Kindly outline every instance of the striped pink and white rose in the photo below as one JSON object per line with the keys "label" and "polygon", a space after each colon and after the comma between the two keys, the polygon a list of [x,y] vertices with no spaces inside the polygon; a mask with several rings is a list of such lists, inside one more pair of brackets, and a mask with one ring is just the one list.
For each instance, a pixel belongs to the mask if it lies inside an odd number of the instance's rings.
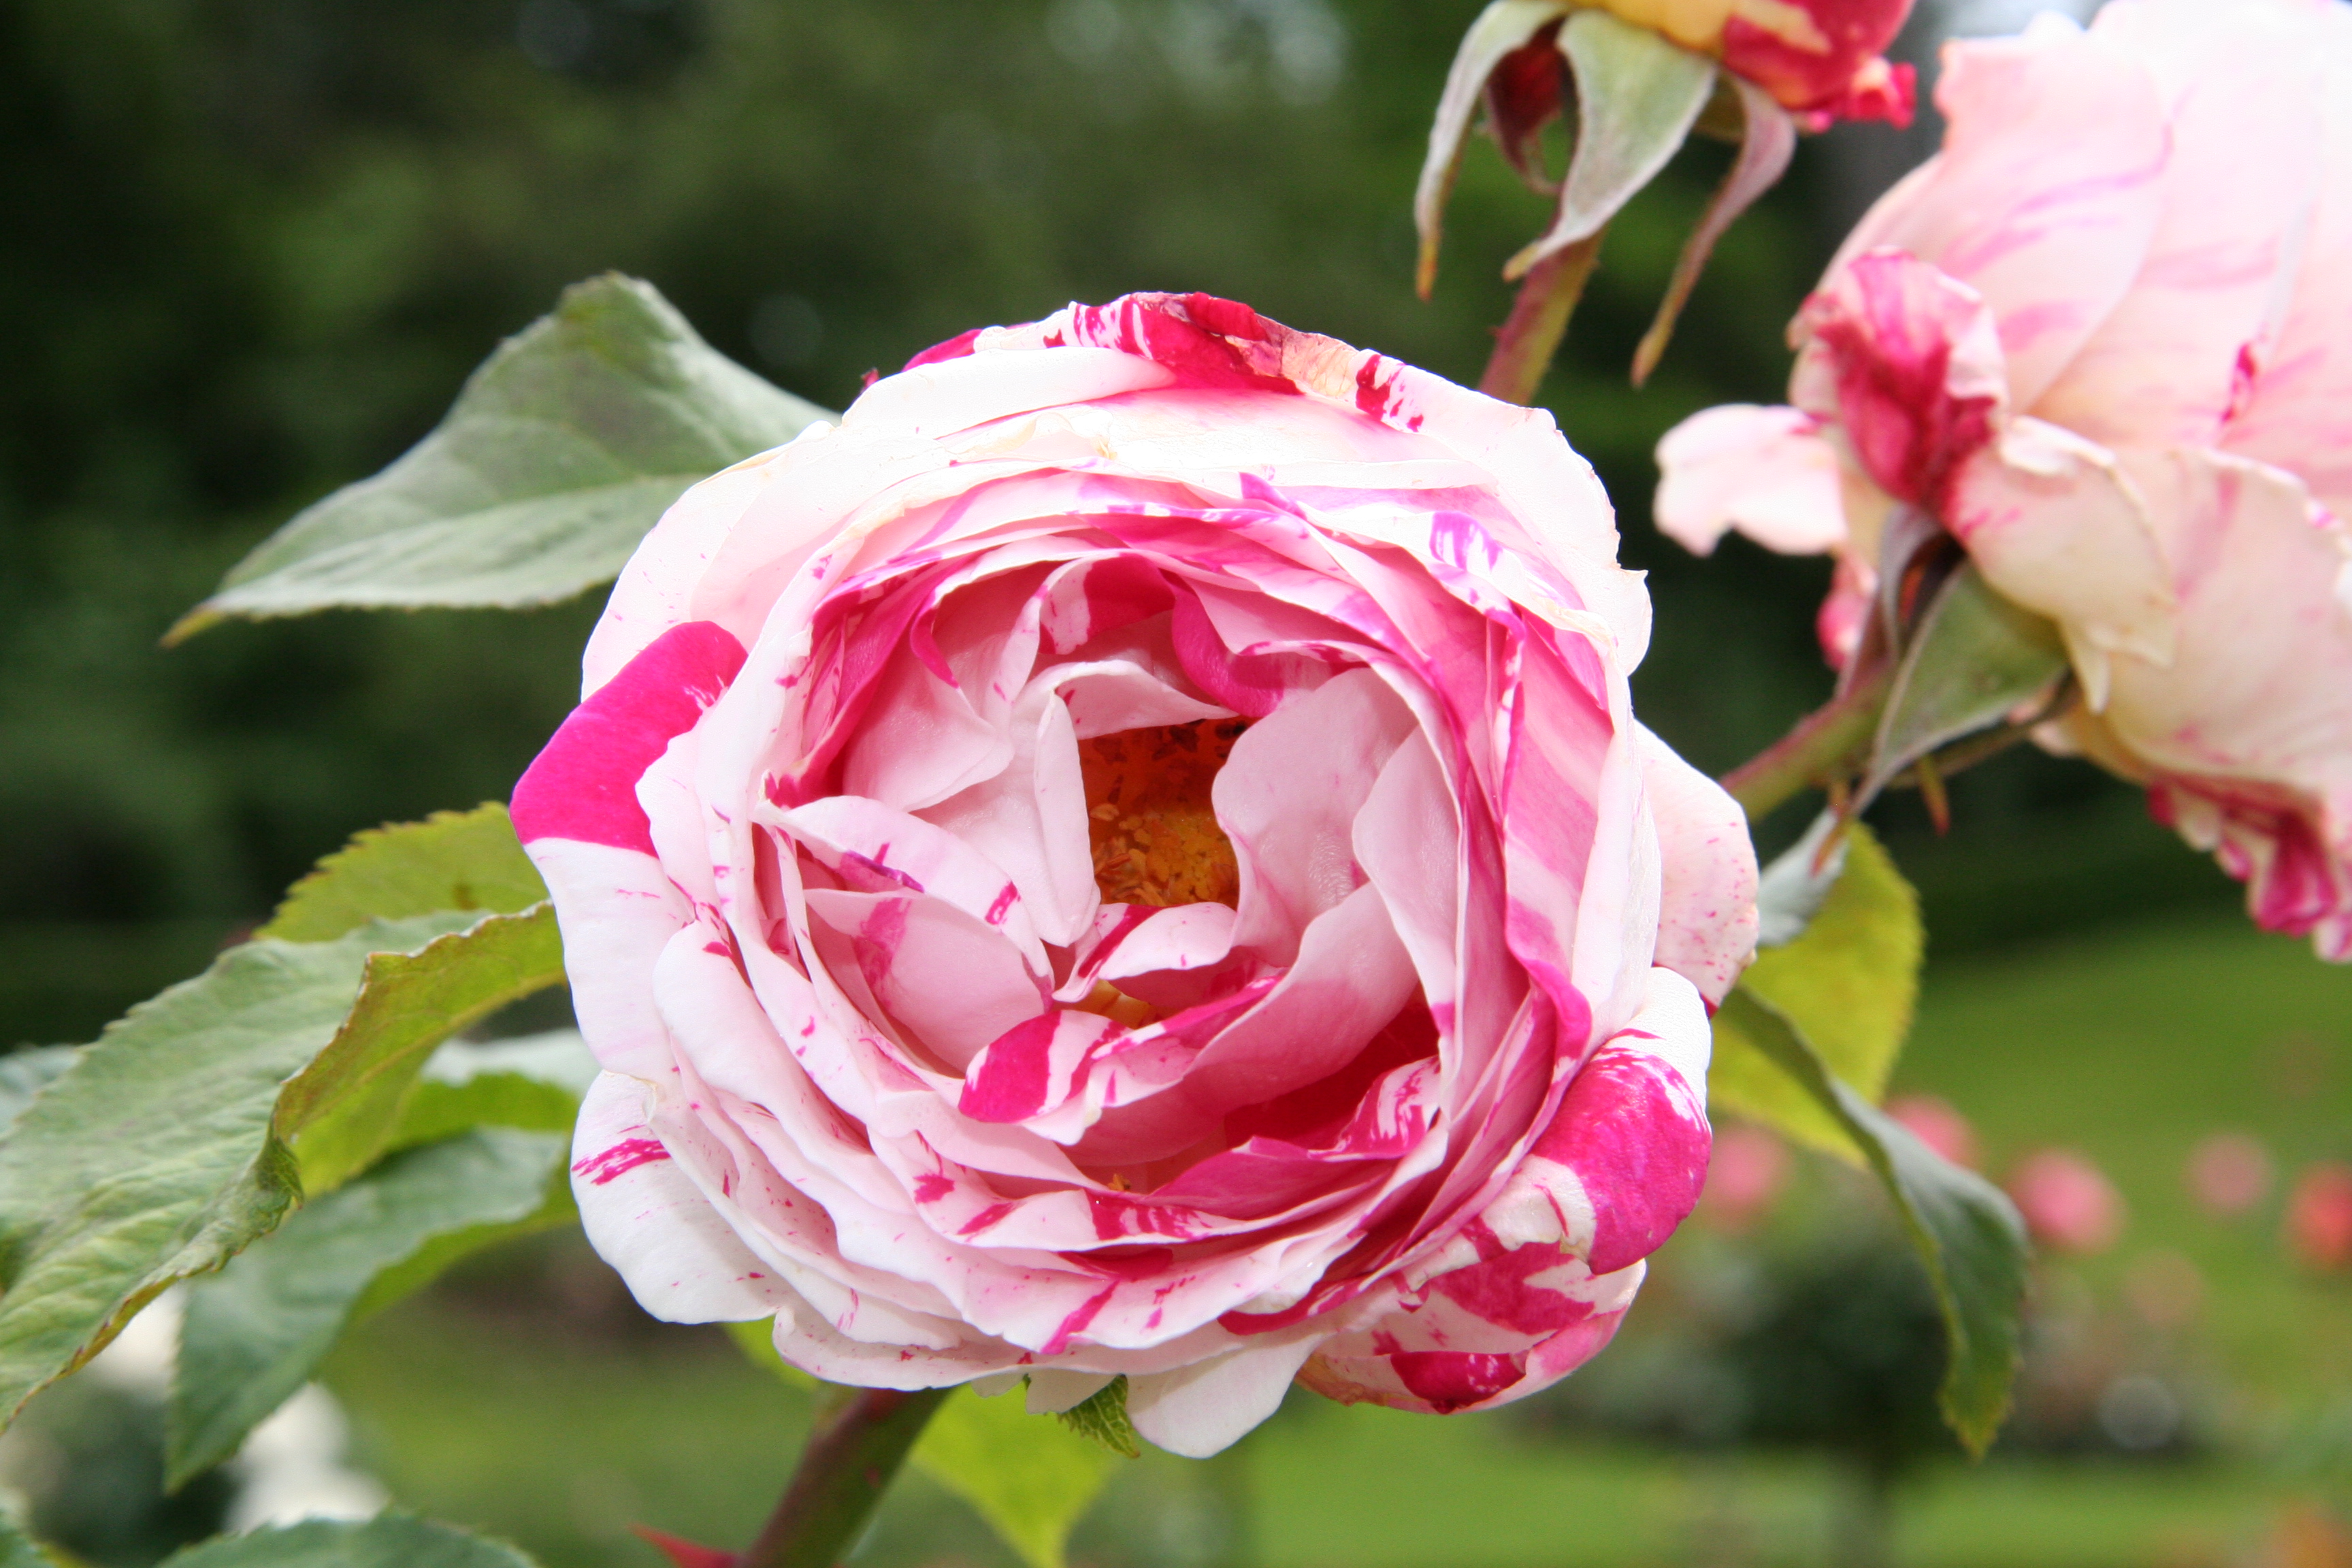
{"label": "striped pink and white rose", "polygon": [[781,1353],[826,1380],[907,1389],[1028,1375],[1034,1407],[1066,1408],[1124,1373],[1136,1427],[1174,1452],[1213,1453],[1270,1414],[1295,1376],[1331,1396],[1433,1412],[1490,1406],[1543,1388],[1601,1347],[1705,1176],[1707,1016],[1753,948],[1755,863],[1738,808],[1633,721],[1626,682],[1649,632],[1643,586],[1618,565],[1609,503],[1549,419],[1206,296],[1143,295],[955,339],[868,388],[842,420],[703,481],[674,505],[629,564],[585,654],[585,698],[516,789],[514,821],[555,895],[580,1022],[604,1070],[583,1106],[572,1168],[588,1235],[654,1314],[677,1321],[772,1319]]}
{"label": "striped pink and white rose", "polygon": [[2046,14],[2019,37],[1951,44],[1937,97],[1950,126],[1943,152],[1896,186],[1863,220],[1798,318],[1790,408],[1721,407],[1694,416],[1661,443],[1660,527],[1702,552],[1733,526],[1783,552],[1836,551],[1840,571],[1821,628],[1834,658],[1857,638],[1875,580],[1884,520],[1896,504],[1924,510],[1959,540],[1994,588],[2058,624],[2085,699],[2045,740],[2146,784],[2156,814],[2249,884],[2250,910],[2264,927],[2309,935],[2324,956],[2352,960],[2352,6],[2336,0],[2113,0],[2087,30]]}

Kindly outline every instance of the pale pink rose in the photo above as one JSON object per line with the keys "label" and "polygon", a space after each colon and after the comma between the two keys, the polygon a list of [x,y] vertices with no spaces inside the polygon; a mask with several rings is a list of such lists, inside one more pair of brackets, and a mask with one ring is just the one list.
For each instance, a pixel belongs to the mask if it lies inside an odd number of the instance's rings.
{"label": "pale pink rose", "polygon": [[908,1389],[1031,1374],[1033,1405],[1060,1409],[1125,1373],[1135,1426],[1177,1453],[1214,1452],[1271,1413],[1296,1373],[1332,1395],[1437,1412],[1501,1404],[1549,1384],[1608,1341],[1654,1247],[1692,1206],[1706,1166],[1707,1016],[1753,948],[1755,864],[1738,808],[1633,720],[1626,681],[1648,635],[1643,585],[1620,567],[1608,501],[1549,419],[1206,296],[1145,295],[956,339],[869,388],[841,421],[703,481],[671,509],[625,570],[586,652],[585,699],[517,787],[515,824],[555,894],[580,1021],[604,1068],[575,1137],[575,1188],[590,1237],[656,1316],[682,1321],[770,1318],[782,1355],[824,1379]]}
{"label": "pale pink rose", "polygon": [[2352,1269],[2352,1164],[2325,1160],[2310,1165],[2299,1174],[2289,1195],[2285,1222],[2285,1237],[2290,1250],[2300,1262],[2313,1269],[2332,1272]]}
{"label": "pale pink rose", "polygon": [[2352,7],[2335,0],[2113,0],[2087,32],[2046,14],[2019,37],[1948,45],[1937,100],[1951,121],[1944,151],[1886,195],[1852,235],[1796,323],[1792,408],[1708,410],[1665,438],[1659,526],[1701,552],[1733,526],[1780,550],[1811,550],[1827,535],[1842,558],[1823,640],[1842,662],[1874,586],[1882,523],[1897,504],[1924,509],[1962,542],[1994,588],[2060,626],[2085,698],[2044,740],[2147,785],[2154,812],[2248,884],[2250,909],[2264,927],[2309,935],[2325,956],[2352,958]]}
{"label": "pale pink rose", "polygon": [[2036,1242],[2053,1250],[2083,1255],[2105,1251],[2119,1238],[2126,1218],[2123,1199],[2100,1169],[2085,1156],[2069,1150],[2047,1149],[2027,1155],[2013,1170],[2005,1186]]}
{"label": "pale pink rose", "polygon": [[2270,1156],[2263,1142],[2245,1133],[2221,1132],[2202,1139],[2191,1152],[2185,1172],[2188,1188],[2200,1207],[2218,1217],[2232,1217],[2252,1209],[2269,1192],[2274,1173]]}
{"label": "pale pink rose", "polygon": [[1883,1110],[1937,1155],[1955,1164],[1974,1170],[1979,1156],[1976,1132],[1968,1119],[1944,1098],[1924,1094],[1905,1094],[1887,1100]]}

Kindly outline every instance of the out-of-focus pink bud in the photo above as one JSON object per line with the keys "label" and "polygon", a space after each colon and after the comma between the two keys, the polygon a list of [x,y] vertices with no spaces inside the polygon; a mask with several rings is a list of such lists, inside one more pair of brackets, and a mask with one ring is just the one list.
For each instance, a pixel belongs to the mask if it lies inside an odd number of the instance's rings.
{"label": "out-of-focus pink bud", "polygon": [[2006,1187],[2037,1241],[2053,1250],[2089,1255],[2105,1250],[2118,1239],[2126,1221],[2126,1206],[2120,1194],[2095,1164],[2077,1152],[2048,1148],[2027,1156],[2013,1171]]}
{"label": "out-of-focus pink bud", "polygon": [[1937,1154],[1952,1163],[1973,1169],[1978,1166],[1979,1155],[1978,1142],[1971,1123],[1954,1107],[1941,1097],[1915,1094],[1894,1097],[1885,1104],[1885,1110]]}
{"label": "out-of-focus pink bud", "polygon": [[1744,1230],[1762,1215],[1786,1184],[1790,1158],[1785,1142],[1769,1131],[1742,1123],[1721,1128],[1716,1131],[1699,1214],[1719,1228],[1729,1231]]}
{"label": "out-of-focus pink bud", "polygon": [[2240,1215],[2260,1203],[2269,1191],[2273,1178],[2273,1164],[2264,1146],[2252,1136],[2238,1132],[2221,1132],[2203,1139],[2192,1149],[2184,1173],[2189,1194],[2202,1210],[2220,1218]]}
{"label": "out-of-focus pink bud", "polygon": [[2352,1268],[2352,1165],[2332,1161],[2308,1165],[2297,1177],[2288,1199],[2284,1233],[2288,1247],[2300,1262],[2315,1269],[2334,1272]]}

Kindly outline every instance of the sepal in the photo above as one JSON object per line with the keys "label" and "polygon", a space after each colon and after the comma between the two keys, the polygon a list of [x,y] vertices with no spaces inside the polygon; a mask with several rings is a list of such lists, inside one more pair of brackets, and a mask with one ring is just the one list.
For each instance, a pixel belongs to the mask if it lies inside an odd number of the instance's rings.
{"label": "sepal", "polygon": [[[1435,278],[1444,213],[1475,115],[1489,100],[1490,84],[1498,67],[1547,30],[1558,26],[1573,8],[1566,0],[1494,0],[1468,28],[1451,67],[1432,126],[1429,144],[1412,206],[1420,242],[1415,285],[1422,298],[1429,298]],[[1507,154],[1511,142],[1507,135],[1502,138]]]}
{"label": "sepal", "polygon": [[1546,233],[1507,262],[1504,277],[1516,281],[1545,258],[1598,233],[1633,195],[1649,183],[1680,148],[1714,91],[1717,68],[1712,60],[1601,11],[1579,11],[1560,27],[1558,46],[1570,61],[1578,99],[1579,133],[1554,220]]}

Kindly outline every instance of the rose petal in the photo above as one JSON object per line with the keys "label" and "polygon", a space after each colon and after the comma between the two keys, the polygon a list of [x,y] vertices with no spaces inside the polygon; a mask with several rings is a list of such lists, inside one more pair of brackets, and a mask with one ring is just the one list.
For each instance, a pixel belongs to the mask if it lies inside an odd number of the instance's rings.
{"label": "rose petal", "polygon": [[1894,247],[1973,289],[1997,317],[2013,406],[2029,410],[2130,289],[2158,229],[2170,146],[2157,86],[2143,68],[2116,48],[2046,12],[2019,37],[1957,41],[1948,47],[1936,100],[1949,123],[1944,151],[1878,205],[1842,246],[1830,274],[1870,250]]}
{"label": "rose petal", "polygon": [[620,1272],[638,1304],[655,1318],[680,1323],[756,1320],[774,1313],[788,1293],[675,1166],[643,1115],[645,1084],[609,1070],[600,1074],[584,1097],[572,1143],[572,1188],[590,1244]]}
{"label": "rose petal", "polygon": [[1831,551],[1847,540],[1837,451],[1820,436],[1820,422],[1796,408],[1728,405],[1705,410],[1680,423],[1659,441],[1654,457],[1662,473],[1654,510],[1658,529],[1696,554],[1711,554],[1723,534],[1733,528],[1772,551],[1796,555]]}

